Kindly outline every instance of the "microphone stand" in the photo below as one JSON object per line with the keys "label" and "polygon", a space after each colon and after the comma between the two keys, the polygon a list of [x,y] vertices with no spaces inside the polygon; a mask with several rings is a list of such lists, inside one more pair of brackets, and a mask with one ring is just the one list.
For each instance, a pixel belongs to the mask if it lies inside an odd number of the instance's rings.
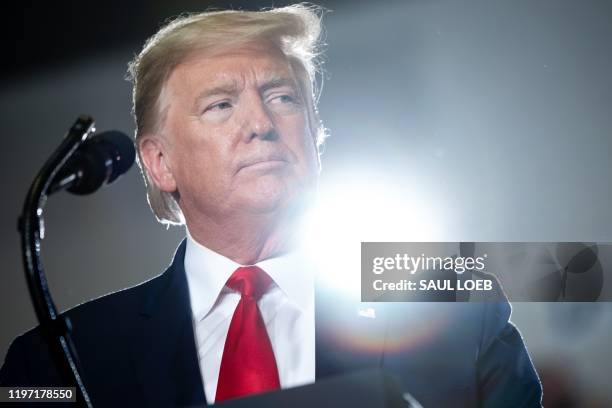
{"label": "microphone stand", "polygon": [[88,116],[79,116],[60,145],[53,153],[43,166],[31,185],[25,200],[22,214],[19,219],[18,227],[21,237],[22,256],[28,287],[35,311],[42,331],[48,342],[53,360],[58,368],[64,382],[69,385],[76,385],[76,399],[78,406],[93,407],[80,373],[80,365],[77,353],[70,334],[71,330],[71,323],[67,317],[59,315],[49,290],[41,257],[41,242],[44,237],[44,229],[43,210],[48,196],[59,189],[50,190],[53,180],[66,161],[95,130],[94,120]]}

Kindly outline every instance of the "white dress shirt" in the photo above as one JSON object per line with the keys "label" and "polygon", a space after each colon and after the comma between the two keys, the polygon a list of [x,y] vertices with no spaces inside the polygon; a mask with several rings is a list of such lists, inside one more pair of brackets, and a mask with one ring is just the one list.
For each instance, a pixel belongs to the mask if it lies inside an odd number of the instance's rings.
{"label": "white dress shirt", "polygon": [[[274,282],[258,303],[274,351],[281,387],[286,388],[314,382],[315,378],[314,280],[312,267],[306,257],[297,252],[280,257],[268,259],[256,264],[272,278]],[[240,294],[226,287],[225,283],[235,270],[241,265],[203,246],[194,240],[187,230],[187,244],[184,264],[188,283],[193,320],[193,325],[200,369],[207,401],[210,404],[214,403],[222,355],[231,319],[240,299]]]}

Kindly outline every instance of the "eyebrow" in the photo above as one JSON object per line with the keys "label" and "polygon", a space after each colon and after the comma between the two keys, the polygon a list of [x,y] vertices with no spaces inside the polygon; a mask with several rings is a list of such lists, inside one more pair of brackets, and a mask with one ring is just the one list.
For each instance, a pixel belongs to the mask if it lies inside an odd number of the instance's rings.
{"label": "eyebrow", "polygon": [[270,89],[277,88],[285,86],[288,86],[292,88],[297,88],[297,85],[294,79],[287,77],[273,77],[266,80],[263,84],[259,86],[259,91],[264,92]]}
{"label": "eyebrow", "polygon": [[[212,96],[225,95],[234,95],[238,93],[239,85],[235,82],[227,82],[204,90],[195,98],[194,107],[198,107],[202,100]],[[258,88],[259,92],[264,92],[268,90],[285,86],[288,86],[294,89],[297,89],[297,85],[294,79],[282,76],[275,76],[264,81]]]}

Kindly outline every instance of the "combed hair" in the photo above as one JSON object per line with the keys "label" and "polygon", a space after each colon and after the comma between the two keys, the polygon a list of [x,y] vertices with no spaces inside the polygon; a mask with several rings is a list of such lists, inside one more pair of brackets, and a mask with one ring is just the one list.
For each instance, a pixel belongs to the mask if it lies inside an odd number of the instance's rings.
{"label": "combed hair", "polygon": [[[175,67],[194,54],[214,52],[249,42],[262,40],[270,42],[279,48],[285,55],[295,71],[300,89],[307,103],[308,121],[310,130],[319,147],[327,136],[316,107],[320,88],[317,81],[320,66],[321,8],[303,3],[289,6],[259,11],[226,10],[184,15],[172,20],[147,40],[141,52],[129,63],[128,78],[133,84],[133,113],[136,125],[135,137],[137,146],[144,135],[157,133],[162,129],[164,119],[160,106],[160,98],[164,86]],[[184,224],[183,215],[174,196],[158,189],[147,172],[138,148],[138,161],[146,185],[148,201],[159,222],[171,224]]]}

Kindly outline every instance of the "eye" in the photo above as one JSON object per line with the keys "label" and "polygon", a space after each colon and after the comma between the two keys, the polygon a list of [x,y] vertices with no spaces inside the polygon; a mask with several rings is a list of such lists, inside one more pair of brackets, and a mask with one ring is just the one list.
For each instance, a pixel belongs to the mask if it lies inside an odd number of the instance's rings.
{"label": "eye", "polygon": [[201,116],[203,119],[217,123],[221,122],[228,119],[232,114],[234,106],[232,100],[226,100],[220,101],[207,106],[202,113]]}
{"label": "eye", "polygon": [[209,111],[213,111],[218,110],[216,111],[224,110],[228,109],[232,107],[231,103],[227,101],[223,101],[214,104],[206,108],[205,112]]}
{"label": "eye", "polygon": [[285,93],[278,93],[271,95],[268,99],[268,104],[273,106],[284,107],[298,107],[301,103],[300,98],[296,94],[289,92]]}
{"label": "eye", "polygon": [[302,111],[302,103],[299,96],[291,90],[279,90],[267,96],[266,103],[271,112],[278,114],[293,114]]}
{"label": "eye", "polygon": [[293,96],[286,94],[282,94],[284,95],[280,95],[273,98],[272,99],[273,102],[286,103],[291,103],[295,102],[295,100]]}

